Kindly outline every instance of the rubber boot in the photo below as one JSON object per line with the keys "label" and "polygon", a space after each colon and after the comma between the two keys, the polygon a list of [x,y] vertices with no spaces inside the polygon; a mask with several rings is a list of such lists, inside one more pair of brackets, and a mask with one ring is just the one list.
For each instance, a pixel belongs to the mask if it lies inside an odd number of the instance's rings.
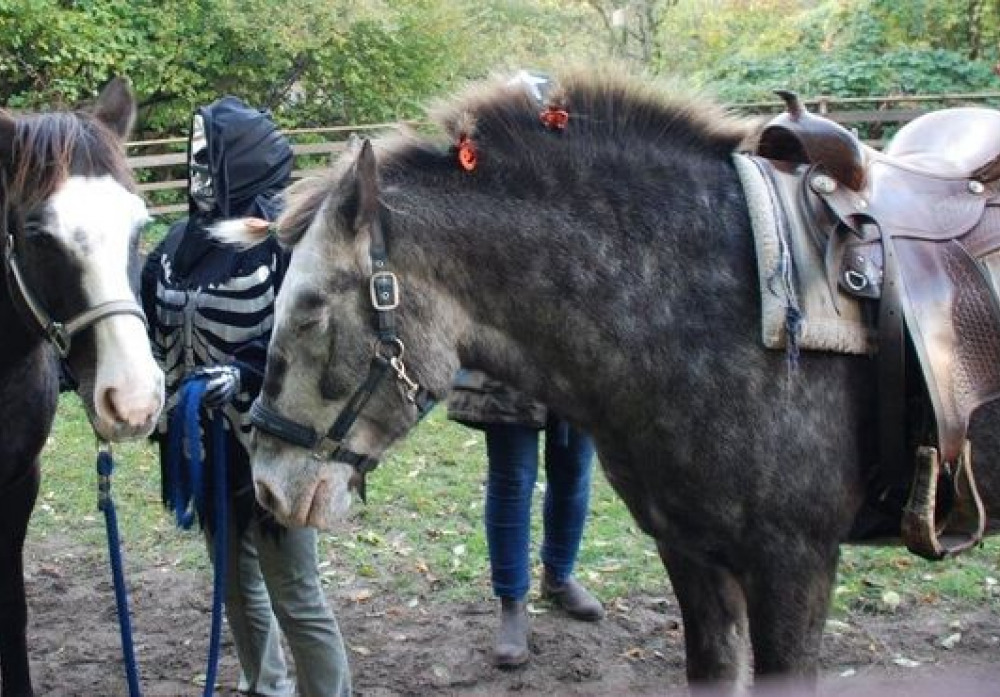
{"label": "rubber boot", "polygon": [[529,660],[528,640],[530,632],[526,601],[509,598],[501,598],[501,624],[497,634],[494,650],[494,665],[501,668],[511,668],[523,665]]}

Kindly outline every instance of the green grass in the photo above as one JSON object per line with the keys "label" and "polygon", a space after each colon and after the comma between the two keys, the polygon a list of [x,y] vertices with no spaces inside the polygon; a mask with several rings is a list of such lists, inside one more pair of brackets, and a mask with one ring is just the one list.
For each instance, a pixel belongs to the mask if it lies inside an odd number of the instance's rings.
{"label": "green grass", "polygon": [[[348,595],[391,593],[407,598],[431,597],[435,600],[468,600],[491,596],[482,519],[486,452],[481,434],[449,422],[441,409],[434,411],[368,478],[368,505],[356,504],[355,513],[339,530],[321,535],[324,581]],[[994,540],[946,564],[925,562],[900,548],[844,547],[834,600],[833,617],[852,612],[900,612],[915,604],[949,603],[972,606],[987,603],[1000,610],[1000,541]],[[98,510],[94,439],[78,399],[69,394],[61,400],[57,423],[43,457],[43,483],[29,534],[36,537],[59,531],[87,546],[105,546],[103,519]],[[166,563],[210,572],[205,547],[199,532],[178,530],[160,504],[158,459],[155,450],[146,442],[117,445],[113,490],[129,566]],[[600,475],[595,476],[589,519],[576,573],[606,601],[638,593],[661,597],[669,590],[652,542],[638,531],[627,511]],[[533,516],[533,544],[540,540],[540,491]]]}

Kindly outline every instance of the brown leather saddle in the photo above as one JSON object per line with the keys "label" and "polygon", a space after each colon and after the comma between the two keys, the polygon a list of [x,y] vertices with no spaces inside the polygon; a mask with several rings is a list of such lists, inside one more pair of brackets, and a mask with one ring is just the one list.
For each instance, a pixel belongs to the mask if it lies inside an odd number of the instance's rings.
{"label": "brown leather saddle", "polygon": [[[908,477],[908,497],[902,512],[902,537],[910,550],[928,559],[943,559],[980,542],[986,520],[972,472],[970,446],[965,436],[974,409],[1000,396],[1000,140],[1000,111],[981,108],[944,109],[923,116],[902,127],[882,154],[870,148],[839,124],[808,112],[793,93],[780,92],[788,111],[772,119],[762,131],[756,155],[784,174],[795,173],[798,203],[813,229],[812,239],[822,248],[827,281],[835,296],[874,306],[873,319],[878,338],[880,465],[872,485],[877,497]],[[906,355],[916,355],[923,391],[930,403],[934,423],[920,439],[915,458],[910,446],[913,424],[907,421],[913,386],[908,386]]]}

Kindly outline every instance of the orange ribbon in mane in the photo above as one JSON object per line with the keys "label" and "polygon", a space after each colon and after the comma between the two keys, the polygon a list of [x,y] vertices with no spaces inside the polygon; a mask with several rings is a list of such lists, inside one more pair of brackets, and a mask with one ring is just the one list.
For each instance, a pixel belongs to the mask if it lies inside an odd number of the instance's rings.
{"label": "orange ribbon in mane", "polygon": [[567,111],[554,105],[549,105],[545,110],[540,113],[540,117],[543,124],[548,128],[554,130],[564,130],[568,122],[569,116]]}
{"label": "orange ribbon in mane", "polygon": [[476,168],[478,160],[478,155],[477,150],[473,142],[465,133],[460,135],[458,145],[458,160],[461,167],[466,171],[471,172]]}

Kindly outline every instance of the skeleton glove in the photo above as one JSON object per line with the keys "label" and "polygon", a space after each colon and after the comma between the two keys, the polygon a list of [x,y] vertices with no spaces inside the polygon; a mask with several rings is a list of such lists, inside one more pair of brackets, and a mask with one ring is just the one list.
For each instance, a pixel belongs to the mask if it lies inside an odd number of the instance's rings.
{"label": "skeleton glove", "polygon": [[240,374],[238,369],[230,365],[223,365],[219,366],[208,366],[199,368],[191,374],[192,379],[206,379],[206,385],[202,400],[203,406],[210,409],[217,408],[231,401],[238,393],[240,389]]}

